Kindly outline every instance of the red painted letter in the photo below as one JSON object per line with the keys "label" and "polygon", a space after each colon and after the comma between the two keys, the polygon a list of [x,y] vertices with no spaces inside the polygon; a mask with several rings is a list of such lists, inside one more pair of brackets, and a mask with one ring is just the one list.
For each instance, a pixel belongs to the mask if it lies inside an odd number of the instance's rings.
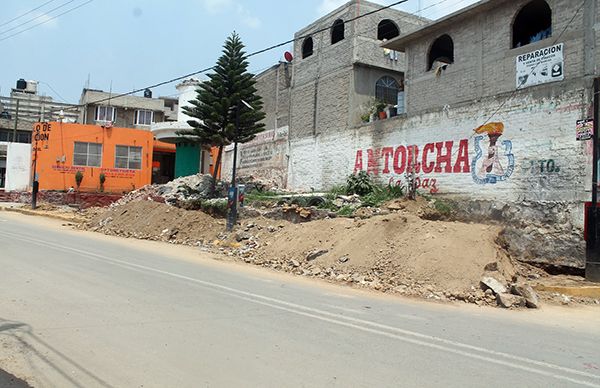
{"label": "red painted letter", "polygon": [[362,171],[363,169],[363,159],[362,150],[358,149],[356,153],[355,164],[354,169],[354,173],[355,175],[358,171]]}
{"label": "red painted letter", "polygon": [[368,154],[368,162],[367,173],[375,175],[379,174],[380,157],[381,157],[380,149],[369,149],[367,150]]}
{"label": "red painted letter", "polygon": [[[468,139],[462,139],[459,144],[459,149],[458,156],[455,163],[453,171],[455,173],[459,173],[461,172],[466,173],[470,173],[470,162],[468,154]],[[462,169],[460,168],[462,163]]]}
{"label": "red painted letter", "polygon": [[434,168],[435,164],[434,162],[428,162],[428,153],[431,152],[435,151],[435,144],[433,143],[427,143],[423,149],[422,156],[422,167],[423,173],[427,174],[432,172]]}
{"label": "red painted letter", "polygon": [[395,174],[403,174],[406,168],[406,149],[405,147],[401,145],[396,148],[394,155],[394,166],[393,164]]}
{"label": "red painted letter", "polygon": [[[451,161],[452,155],[453,141],[448,141],[444,143],[443,142],[439,142],[435,144],[437,151],[437,156],[436,165],[434,170],[437,174],[442,172],[442,164],[445,164],[444,173],[451,173],[452,171]],[[446,148],[446,153],[442,155],[442,148]]]}
{"label": "red painted letter", "polygon": [[388,174],[390,173],[389,162],[390,156],[393,156],[395,150],[391,147],[383,147],[381,151],[381,156],[385,158],[384,163],[384,168],[382,172],[384,174]]}

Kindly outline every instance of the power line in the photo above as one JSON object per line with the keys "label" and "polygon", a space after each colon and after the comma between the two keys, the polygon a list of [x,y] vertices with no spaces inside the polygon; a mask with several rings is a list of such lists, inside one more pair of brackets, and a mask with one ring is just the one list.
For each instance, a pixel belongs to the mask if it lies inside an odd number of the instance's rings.
{"label": "power line", "polygon": [[21,18],[22,17],[27,15],[43,7],[48,4],[53,2],[57,0],[50,0],[46,2],[37,7],[30,10],[20,15],[1,24],[0,23],[0,27],[2,27],[11,23]]}
{"label": "power line", "polygon": [[[95,0],[89,0],[85,2],[68,10],[47,19],[41,22],[27,28],[23,30],[21,30],[15,33],[0,39],[0,43],[1,42],[15,36],[30,30],[38,26],[49,22],[61,16],[76,10],[77,9],[82,7],[90,3]],[[75,0],[71,0],[70,2],[74,1]]]}
{"label": "power line", "polygon": [[[106,101],[123,97],[144,91],[146,89],[151,89],[188,78],[197,75],[208,72],[214,68],[213,66],[200,70],[196,71],[161,82],[127,92],[83,104],[73,105],[73,109],[83,107],[88,104],[98,104]],[[296,41],[304,39],[309,36],[331,29],[331,27],[326,27],[312,32],[311,34],[301,36],[251,53],[245,56],[248,58],[280,47]],[[407,2],[409,0],[400,0],[391,4],[352,18],[343,22],[345,24],[390,8]],[[94,0],[89,0],[89,2]]]}
{"label": "power line", "polygon": [[77,0],[70,0],[50,10],[45,13],[44,13],[17,25],[6,30],[2,31],[0,31],[0,35],[3,35],[20,27],[30,23],[47,15]]}

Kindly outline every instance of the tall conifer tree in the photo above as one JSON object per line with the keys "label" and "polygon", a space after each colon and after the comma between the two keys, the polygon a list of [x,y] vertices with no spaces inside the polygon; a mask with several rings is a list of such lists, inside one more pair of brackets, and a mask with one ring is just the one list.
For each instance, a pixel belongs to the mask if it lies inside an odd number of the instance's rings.
{"label": "tall conifer tree", "polygon": [[[184,107],[183,111],[188,115],[197,119],[188,121],[191,129],[177,132],[190,141],[219,148],[218,156],[213,173],[214,183],[220,168],[223,150],[224,146],[235,142],[244,143],[253,139],[257,133],[264,131],[264,124],[260,122],[265,116],[261,97],[256,92],[254,75],[248,72],[248,63],[243,44],[238,34],[234,32],[225,42],[222,53],[207,81],[201,83],[197,91],[197,96],[195,100],[190,101],[191,106]],[[242,100],[249,104],[254,109],[249,109],[243,104]],[[239,124],[236,128],[236,117],[239,113]]]}

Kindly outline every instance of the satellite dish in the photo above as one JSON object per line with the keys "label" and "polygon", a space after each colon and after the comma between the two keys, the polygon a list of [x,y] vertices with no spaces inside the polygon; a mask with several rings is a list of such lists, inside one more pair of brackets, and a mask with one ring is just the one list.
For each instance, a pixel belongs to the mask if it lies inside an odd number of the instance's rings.
{"label": "satellite dish", "polygon": [[287,50],[284,54],[284,57],[287,62],[292,62],[293,59],[293,55],[288,51]]}

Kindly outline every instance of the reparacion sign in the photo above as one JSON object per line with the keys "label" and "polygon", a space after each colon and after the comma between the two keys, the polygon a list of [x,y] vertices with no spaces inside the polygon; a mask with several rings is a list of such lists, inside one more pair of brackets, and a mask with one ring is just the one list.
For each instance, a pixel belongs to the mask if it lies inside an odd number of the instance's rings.
{"label": "reparacion sign", "polygon": [[560,81],[564,79],[564,56],[563,51],[564,45],[561,43],[555,45],[520,55],[516,57],[516,86],[518,89],[549,82]]}

